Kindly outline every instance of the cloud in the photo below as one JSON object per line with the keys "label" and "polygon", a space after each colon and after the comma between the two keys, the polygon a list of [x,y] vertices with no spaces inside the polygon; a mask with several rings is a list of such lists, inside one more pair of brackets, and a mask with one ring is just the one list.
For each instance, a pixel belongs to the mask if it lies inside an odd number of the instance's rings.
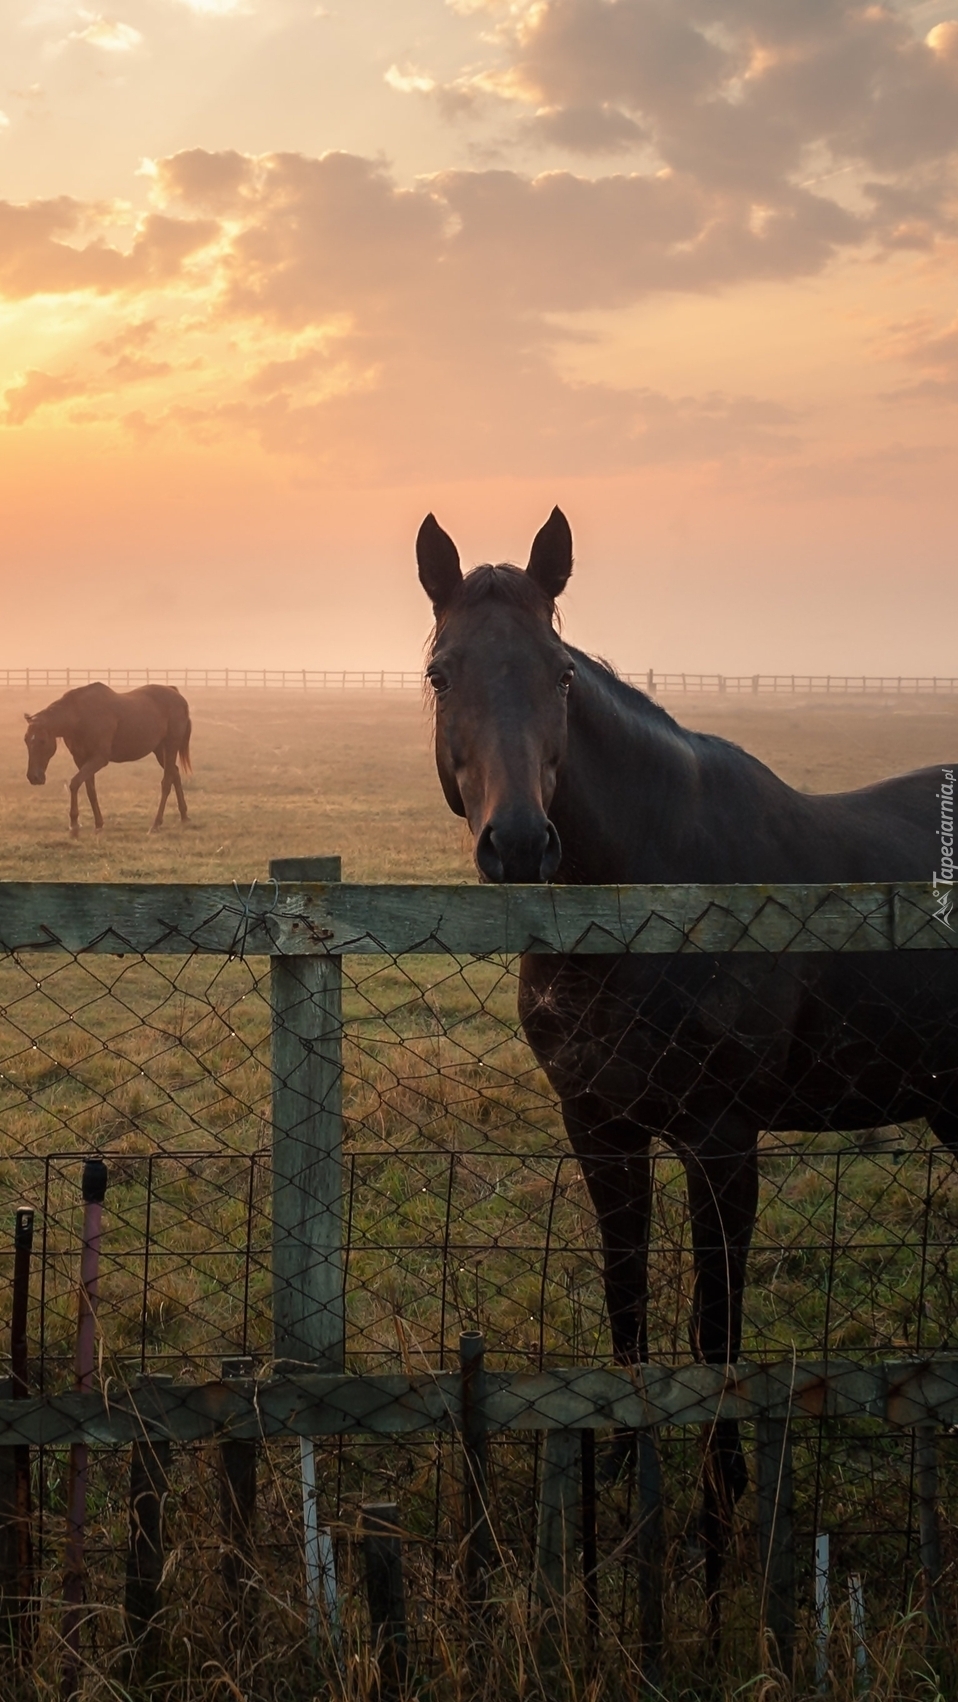
{"label": "cloud", "polygon": [[[98,371],[81,372],[73,368],[60,374],[32,368],[4,393],[5,408],[0,421],[9,426],[22,426],[42,408],[79,397],[90,399],[111,394],[122,388],[166,376],[174,370],[169,362],[146,359],[137,354],[121,352],[112,363]],[[100,418],[95,413],[76,416],[84,424]]]}
{"label": "cloud", "polygon": [[924,321],[898,328],[897,335],[893,335],[888,352],[894,357],[925,370],[928,375],[913,384],[901,386],[886,395],[885,399],[891,401],[924,400],[946,403],[958,402],[958,316],[945,326],[933,326]]}
{"label": "cloud", "polygon": [[119,21],[85,13],[80,14],[89,20],[83,29],[71,32],[70,39],[84,42],[107,52],[129,52],[143,42],[143,35],[134,27]]}
{"label": "cloud", "polygon": [[[110,399],[131,382],[156,384],[129,428],[142,435],[161,426],[207,442],[238,431],[254,433],[271,452],[302,457],[323,478],[355,464],[387,481],[428,468],[440,477],[505,471],[613,471],[667,462],[795,459],[802,451],[805,422],[755,393],[754,381],[713,393],[574,381],[564,376],[562,356],[579,314],[623,310],[662,292],[714,294],[741,283],[815,276],[840,254],[861,250],[874,232],[874,214],[782,183],[764,199],[671,167],[588,176],[569,171],[450,170],[405,186],[381,162],[346,153],[249,155],[193,148],[150,164],[152,211],[141,217],[61,199],[0,208],[0,291],[12,297],[71,290],[114,295],[125,320],[109,336],[100,331],[82,365],[86,389],[115,419],[134,419]],[[78,381],[76,360],[68,373],[48,372],[6,396],[9,423],[65,397],[64,385]],[[887,189],[885,223],[935,226],[935,187]],[[672,66],[676,81],[707,75],[702,67]],[[182,358],[191,337],[198,359]],[[150,290],[148,309],[135,305]]]}
{"label": "cloud", "polygon": [[4,424],[16,426],[22,425],[42,406],[85,395],[87,391],[86,383],[74,373],[55,375],[39,370],[29,370],[21,381],[7,390],[4,395],[5,409],[2,417]]}
{"label": "cloud", "polygon": [[[447,172],[405,188],[380,162],[348,154],[250,156],[193,149],[154,163],[149,182],[160,205],[112,248],[106,241],[107,215],[68,200],[0,210],[0,286],[9,294],[82,289],[134,299],[151,284],[151,309],[98,340],[81,389],[103,399],[127,384],[155,378],[162,393],[130,426],[140,435],[161,423],[209,443],[227,432],[252,431],[271,452],[306,457],[316,469],[377,461],[382,478],[401,478],[425,464],[449,476],[465,461],[472,469],[622,468],[658,462],[793,455],[798,422],[757,396],[672,396],[650,389],[574,383],[562,377],[556,358],[567,336],[556,316],[626,306],[657,290],[712,290],[740,278],[793,275],[822,267],[837,248],[859,240],[853,215],[807,197],[755,224],[747,204],[710,193],[680,174],[615,174],[593,180],[562,171],[531,178],[506,170]],[[33,374],[7,394],[7,423],[20,423],[82,381],[72,372]],[[177,299],[205,341],[199,378],[158,359]],[[175,330],[177,349],[190,332]]]}
{"label": "cloud", "polygon": [[179,0],[179,2],[198,15],[213,17],[227,17],[246,14],[252,8],[242,0]]}
{"label": "cloud", "polygon": [[83,291],[98,293],[137,291],[174,282],[182,273],[185,262],[214,239],[218,229],[209,219],[177,219],[162,213],[150,213],[137,223],[128,249],[122,250],[109,244],[102,233],[108,219],[104,211],[64,196],[20,205],[0,201],[0,297],[20,299],[36,295]]}
{"label": "cloud", "polygon": [[384,81],[392,88],[399,92],[406,93],[414,92],[429,93],[436,87],[435,81],[429,76],[410,67],[403,71],[393,63],[384,74]]}
{"label": "cloud", "polygon": [[[958,23],[940,23],[921,41],[906,17],[887,6],[854,4],[845,0],[659,0],[525,0],[481,6],[470,6],[496,19],[486,65],[471,73],[473,86],[487,95],[493,90],[521,116],[521,135],[586,156],[648,151],[653,166],[669,168],[705,190],[781,210],[790,209],[810,178],[825,196],[856,194],[875,238],[892,246],[927,239],[927,222],[908,213],[888,219],[889,201],[915,198],[931,211],[933,232],[954,228],[955,208],[953,160],[958,144]],[[468,80],[454,81],[461,111]],[[442,102],[445,87],[437,82],[427,97]],[[855,175],[835,183],[845,167]]]}

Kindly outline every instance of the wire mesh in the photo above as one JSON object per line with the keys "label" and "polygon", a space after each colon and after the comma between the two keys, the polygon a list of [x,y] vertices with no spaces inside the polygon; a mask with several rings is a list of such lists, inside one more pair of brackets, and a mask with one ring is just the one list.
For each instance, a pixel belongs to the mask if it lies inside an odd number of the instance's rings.
{"label": "wire mesh", "polygon": [[[0,1224],[25,1202],[36,1208],[38,1229],[29,1327],[31,1388],[48,1393],[71,1386],[76,1321],[81,1159],[95,1150],[109,1165],[98,1318],[102,1379],[125,1385],[139,1371],[206,1380],[231,1356],[251,1357],[256,1375],[267,1375],[273,1356],[273,1012],[269,959],[257,956],[84,955],[49,947],[0,955]],[[527,1046],[517,1014],[517,958],[376,954],[343,958],[343,1223],[347,1370],[434,1372],[457,1365],[460,1331],[481,1331],[490,1370],[609,1364],[601,1237],[589,1193],[566,1138],[555,1094]],[[894,1358],[957,1348],[958,1187],[953,1160],[922,1119],[849,1132],[764,1134],[760,1140],[760,1198],[745,1299],[742,1358]],[[912,1439],[867,1419],[803,1425],[795,1437],[800,1541],[827,1523],[844,1567],[872,1578],[891,1565],[905,1592],[918,1561]],[[415,1659],[439,1661],[438,1627],[463,1538],[457,1439],[434,1437],[329,1443],[319,1453],[323,1513],[340,1536],[355,1528],[360,1503],[372,1495],[399,1502],[416,1575]],[[678,1365],[689,1362],[692,1267],[683,1167],[663,1138],[652,1143],[649,1358]],[[283,1569],[301,1547],[295,1446],[275,1443],[259,1515],[261,1577],[281,1636],[305,1638],[300,1575]],[[501,1595],[523,1596],[533,1563],[539,1437],[497,1437],[491,1447],[491,1515],[505,1557]],[[663,1436],[677,1637],[698,1635],[704,1613],[694,1507],[702,1470],[699,1438],[680,1431]],[[629,1474],[600,1494],[601,1595],[605,1619],[625,1647],[637,1621],[634,1479]],[[115,1644],[126,1455],[105,1450],[98,1458],[90,1599],[113,1605],[89,1645],[89,1659]],[[206,1588],[203,1556],[216,1550],[208,1449],[178,1448],[174,1553],[190,1601]],[[46,1447],[39,1462],[41,1568],[55,1589],[63,1498],[64,1453]],[[733,1579],[754,1577],[754,1545],[744,1520]],[[13,1237],[0,1248],[0,1293],[8,1310]],[[340,1541],[340,1568],[353,1564]]]}

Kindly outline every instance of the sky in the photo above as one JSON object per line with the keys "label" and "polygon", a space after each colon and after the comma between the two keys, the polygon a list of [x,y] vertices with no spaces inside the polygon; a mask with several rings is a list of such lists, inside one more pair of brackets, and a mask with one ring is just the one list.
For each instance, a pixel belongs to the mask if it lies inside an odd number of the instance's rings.
{"label": "sky", "polygon": [[840,0],[137,0],[4,0],[0,31],[0,665],[417,667],[429,620],[412,553],[419,520],[434,510],[465,562],[526,559],[533,534],[557,502],[572,523],[577,565],[563,607],[567,636],[626,670],[958,673],[958,2],[855,6]]}

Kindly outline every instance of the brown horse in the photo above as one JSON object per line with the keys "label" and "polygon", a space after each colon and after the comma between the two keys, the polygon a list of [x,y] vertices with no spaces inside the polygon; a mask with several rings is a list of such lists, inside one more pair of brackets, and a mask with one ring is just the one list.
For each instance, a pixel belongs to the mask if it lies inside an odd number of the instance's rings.
{"label": "brown horse", "polygon": [[[650,1143],[660,1134],[686,1167],[695,1275],[690,1331],[695,1354],[711,1364],[736,1360],[741,1346],[746,1263],[758,1200],[759,1131],[854,1131],[924,1116],[941,1142],[958,1156],[958,950],[774,954],[569,956],[529,953],[520,960],[519,1012],[528,1042],[559,1098],[566,1127],[595,1206],[603,1244],[607,1305],[615,1357],[629,1365],[649,1358],[647,1264],[651,1207]],[[812,796],[796,792],[753,757],[717,736],[689,732],[608,668],[559,638],[555,605],[572,572],[572,532],[558,508],[534,540],[528,568],[484,565],[463,576],[456,546],[430,515],[417,540],[419,574],[437,618],[426,670],[435,694],[435,751],[441,787],[452,810],[467,820],[480,878],[493,883],[554,881],[573,884],[929,882],[941,864],[957,765],[930,768],[846,793]],[[734,1503],[747,1482],[736,1420],[720,1419],[710,1431],[703,1524],[713,1635],[718,1629],[718,1581]]]}
{"label": "brown horse", "polygon": [[78,792],[85,785],[98,833],[103,825],[94,780],[96,773],[112,762],[137,761],[152,752],[163,769],[159,806],[151,831],[161,827],[170,790],[174,789],[182,822],[189,818],[177,760],[186,774],[191,772],[189,749],[191,726],[188,703],[176,688],[152,683],[119,694],[100,681],[73,689],[35,715],[27,715],[28,780],[33,785],[44,785],[47,767],[56,750],[58,738],[62,738],[78,768],[71,781],[70,829],[75,838],[79,832]]}

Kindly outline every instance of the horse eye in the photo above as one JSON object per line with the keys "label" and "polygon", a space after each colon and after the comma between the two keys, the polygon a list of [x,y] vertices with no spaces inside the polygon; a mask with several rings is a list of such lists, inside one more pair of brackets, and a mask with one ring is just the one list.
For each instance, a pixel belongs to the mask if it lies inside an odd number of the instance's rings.
{"label": "horse eye", "polygon": [[446,676],[440,670],[433,668],[427,669],[427,678],[436,694],[440,695],[449,689],[449,682]]}
{"label": "horse eye", "polygon": [[574,667],[570,667],[561,674],[558,684],[558,689],[562,695],[567,695],[575,675],[575,671]]}

